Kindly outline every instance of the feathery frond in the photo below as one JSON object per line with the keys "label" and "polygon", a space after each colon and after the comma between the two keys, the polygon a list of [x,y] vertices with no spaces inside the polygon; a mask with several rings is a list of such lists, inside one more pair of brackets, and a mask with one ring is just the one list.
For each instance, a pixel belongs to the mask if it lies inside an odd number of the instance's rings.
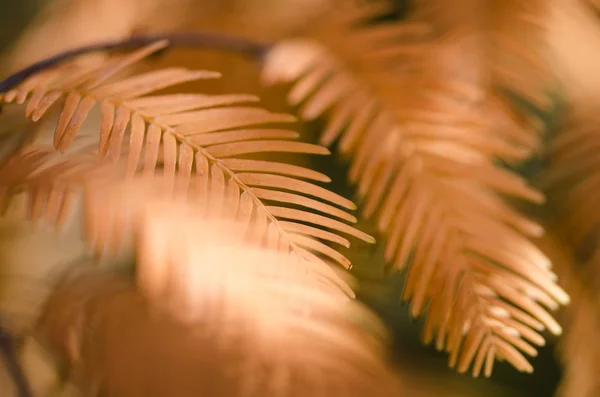
{"label": "feathery frond", "polygon": [[[550,232],[542,238],[537,244],[553,261],[556,265],[556,271],[565,289],[571,297],[571,304],[560,313],[559,319],[565,331],[558,343],[558,352],[563,365],[563,373],[556,396],[565,397],[576,396],[591,397],[597,395],[600,387],[597,376],[600,360],[600,345],[597,341],[597,333],[600,328],[600,307],[598,303],[596,288],[593,284],[589,283],[588,274],[581,265],[580,261],[574,255],[571,245],[561,236]],[[597,250],[590,261],[597,261],[600,257]]]}
{"label": "feathery frond", "polygon": [[[100,107],[102,119],[98,141],[99,158],[115,164],[124,161],[124,176],[130,178],[140,173],[151,177],[159,166],[169,178],[177,177],[184,191],[191,180],[197,180],[204,189],[219,193],[223,201],[217,204],[249,225],[259,240],[272,236],[296,258],[320,265],[324,262],[318,255],[330,257],[348,269],[351,264],[345,257],[319,240],[326,240],[349,246],[350,242],[339,234],[344,234],[373,243],[371,237],[347,224],[357,220],[346,211],[357,208],[352,202],[305,179],[321,182],[330,181],[326,176],[301,167],[270,161],[253,159],[246,156],[266,152],[316,154],[329,154],[328,150],[317,145],[292,141],[298,133],[285,129],[255,127],[265,124],[286,123],[296,120],[290,115],[272,113],[254,106],[244,106],[240,104],[257,101],[255,97],[246,95],[219,95],[181,94],[151,95],[162,89],[193,80],[218,77],[218,73],[177,68],[168,68],[126,78],[118,77],[117,73],[165,46],[167,42],[160,42],[121,57],[112,58],[93,66],[79,67],[75,64],[68,64],[37,74],[3,95],[3,102],[26,103],[26,115],[35,122],[45,115],[54,104],[60,104],[60,111],[53,141],[54,146],[66,155],[86,119],[96,104]],[[107,239],[94,244],[101,251]]]}
{"label": "feathery frond", "polygon": [[561,281],[572,298],[572,302],[565,312],[563,318],[565,333],[559,344],[559,351],[565,371],[556,396],[596,396],[600,390],[597,374],[600,355],[600,346],[597,342],[597,333],[600,326],[600,307],[598,303],[598,287],[600,283],[600,219],[597,208],[600,203],[598,192],[600,188],[600,163],[597,155],[600,144],[598,123],[600,119],[597,94],[571,100],[558,124],[558,131],[551,141],[545,156],[546,164],[544,186],[550,202],[551,213],[557,234],[563,244],[562,249],[573,255],[569,260],[563,260],[562,272],[558,271]]}
{"label": "feathery frond", "polygon": [[177,202],[163,201],[160,206],[148,208],[139,224],[137,268],[140,293],[115,278],[83,273],[73,275],[58,286],[39,322],[38,330],[48,343],[70,360],[77,372],[83,375],[82,384],[95,391],[110,391],[110,395],[134,397],[151,394],[156,396],[217,394],[230,396],[371,395],[396,396],[394,381],[382,357],[385,337],[376,318],[354,301],[343,301],[324,291],[302,273],[302,269],[289,262],[289,256],[244,240],[243,225],[219,221],[182,208]]}
{"label": "feathery frond", "polygon": [[[310,277],[316,277],[324,288],[334,287],[334,292],[342,291],[348,295],[353,295],[352,291],[340,275],[320,258],[307,252],[303,255],[298,255],[289,241],[282,238],[275,224],[267,224],[267,219],[263,217],[252,218],[247,210],[239,206],[239,196],[224,188],[222,184],[207,184],[207,178],[196,178],[190,181],[179,175],[173,178],[168,175],[163,174],[150,177],[137,177],[132,180],[118,180],[111,176],[97,179],[86,186],[84,201],[86,235],[96,251],[101,250],[115,251],[128,243],[147,215],[149,209],[159,212],[156,208],[163,206],[168,207],[174,202],[183,208],[193,207],[194,211],[190,214],[194,219],[207,220],[196,226],[200,228],[211,227],[210,221],[236,222],[237,233],[244,236],[249,243],[271,249],[290,256],[287,261],[296,264],[302,271],[309,270]],[[344,256],[326,245],[302,236],[298,235],[303,247],[342,261]],[[322,231],[316,237],[327,236],[328,231]],[[301,232],[306,225],[299,224],[298,228]],[[232,246],[237,241],[232,234]],[[337,240],[344,239],[338,236]]]}
{"label": "feathery frond", "polygon": [[[560,326],[547,312],[568,301],[568,296],[555,283],[549,260],[527,239],[542,234],[543,229],[509,207],[501,198],[505,195],[538,203],[544,200],[541,193],[528,186],[523,179],[495,163],[498,158],[508,162],[526,159],[538,146],[539,133],[527,124],[528,116],[523,116],[496,91],[498,84],[526,89],[516,91],[540,105],[539,86],[509,79],[511,70],[492,69],[485,61],[460,63],[474,41],[487,39],[480,24],[471,30],[438,32],[436,25],[417,20],[358,27],[360,22],[381,11],[380,6],[330,16],[316,28],[316,40],[293,40],[276,45],[266,57],[264,79],[268,82],[294,82],[288,97],[292,104],[301,104],[300,115],[308,119],[327,114],[329,119],[321,138],[321,144],[330,145],[337,141],[341,153],[352,158],[349,179],[356,184],[367,216],[376,216],[379,229],[387,236],[386,258],[398,268],[410,267],[404,298],[411,299],[411,312],[416,316],[428,310],[424,341],[436,340],[437,348],[444,348],[451,354],[450,363],[463,373],[471,366],[474,376],[483,371],[489,377],[495,358],[506,360],[521,371],[532,372],[532,367],[522,354],[536,356],[534,345],[544,345],[544,339],[538,332],[546,329],[555,334],[562,332]],[[514,47],[516,43],[501,36],[493,36],[505,46]],[[514,55],[529,60],[517,47]],[[520,11],[525,23],[535,22]]]}
{"label": "feathery frond", "polygon": [[[424,0],[419,2],[416,12],[419,18],[431,22],[435,27],[442,42],[453,36],[465,36],[470,40],[472,45],[464,49],[463,58],[455,61],[460,63],[461,67],[454,70],[455,73],[480,78],[480,83],[489,84],[491,90],[507,91],[541,110],[549,110],[552,106],[550,91],[557,88],[557,73],[550,58],[551,54],[547,36],[553,4],[542,0],[524,2],[517,0],[493,0],[482,2],[471,0],[460,0],[450,9],[445,2],[437,0]],[[448,60],[440,58],[434,68],[439,66],[439,62]]]}
{"label": "feathery frond", "polygon": [[599,196],[595,192],[600,190],[600,164],[597,154],[600,144],[598,122],[600,122],[599,107],[595,105],[596,98],[589,98],[584,101],[579,101],[565,111],[559,127],[559,131],[551,143],[546,155],[546,179],[544,183],[561,227],[561,234],[571,245],[581,260],[587,261],[592,253],[597,249],[600,229],[600,217],[596,210],[600,204]]}
{"label": "feathery frond", "polygon": [[61,156],[50,147],[38,146],[28,146],[7,159],[0,167],[0,202],[5,212],[13,197],[25,192],[27,200],[28,219],[35,221],[43,218],[59,226],[64,222],[69,213],[71,205],[86,182],[106,171],[109,165],[100,163],[96,155],[90,151],[84,150],[68,156]]}

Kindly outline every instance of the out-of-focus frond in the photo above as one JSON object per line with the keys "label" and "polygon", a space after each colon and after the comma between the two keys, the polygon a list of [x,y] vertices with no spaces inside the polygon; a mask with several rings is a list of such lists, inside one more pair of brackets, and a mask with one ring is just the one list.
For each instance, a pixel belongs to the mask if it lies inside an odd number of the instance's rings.
{"label": "out-of-focus frond", "polygon": [[[352,158],[349,179],[357,184],[367,217],[375,214],[380,230],[387,235],[386,258],[400,268],[410,265],[404,299],[410,299],[413,316],[428,310],[424,339],[451,353],[450,362],[462,372],[472,366],[473,374],[491,374],[494,358],[504,359],[522,371],[533,371],[523,354],[536,356],[534,345],[544,345],[544,338],[537,332],[547,329],[558,335],[562,329],[548,313],[569,298],[555,283],[548,259],[527,238],[540,235],[543,230],[502,201],[503,194],[541,204],[545,198],[517,175],[495,163],[499,159],[510,162],[526,159],[539,145],[538,123],[518,111],[498,89],[511,90],[542,108],[545,104],[544,90],[550,72],[539,58],[532,59],[522,43],[485,19],[514,17],[520,21],[519,31],[536,28],[544,22],[533,5],[512,1],[493,1],[473,10],[464,8],[469,1],[449,6],[430,2],[421,16],[399,23],[382,23],[364,27],[364,20],[381,12],[380,5],[338,13],[317,24],[317,40],[299,40],[280,43],[267,55],[263,78],[268,82],[295,82],[288,96],[292,104],[301,104],[300,115],[309,119],[326,114],[330,117],[320,142],[329,146],[339,139],[339,151]],[[524,68],[526,81],[516,78]],[[441,18],[445,9],[453,18]],[[544,5],[535,1],[543,15]]]}
{"label": "out-of-focus frond", "polygon": [[[184,207],[186,202],[193,203],[196,217],[203,216],[209,219],[225,220],[236,223],[237,233],[258,246],[276,250],[282,255],[290,255],[289,262],[298,264],[304,271],[310,269],[310,277],[315,277],[324,289],[334,286],[333,291],[354,295],[342,278],[321,259],[309,253],[303,247],[330,255],[334,261],[342,256],[326,245],[320,246],[317,242],[311,243],[310,237],[306,237],[293,235],[294,240],[290,241],[277,227],[276,223],[266,224],[267,219],[250,215],[242,208],[236,211],[239,202],[218,185],[207,187],[206,181],[201,178],[189,181],[179,176],[174,179],[166,175],[157,175],[152,177],[138,177],[134,179],[119,182],[109,178],[89,185],[85,195],[85,219],[88,238],[94,246],[115,249],[127,241],[145,217],[150,204],[157,213],[162,203],[174,200]],[[303,244],[298,247],[292,244],[297,237]],[[210,227],[210,223],[199,223],[200,228]],[[236,245],[236,236],[232,235],[231,245]],[[300,233],[303,225],[298,225]],[[145,255],[142,249],[140,255]]]}
{"label": "out-of-focus frond", "polygon": [[597,193],[600,188],[600,164],[597,154],[600,147],[600,116],[597,105],[598,95],[582,100],[576,101],[566,109],[560,121],[558,131],[546,154],[546,176],[545,185],[556,219],[559,223],[560,233],[576,252],[580,260],[587,261],[596,249],[599,237],[600,219],[596,210],[600,204],[600,198]]}
{"label": "out-of-focus frond", "polygon": [[[566,83],[568,103],[558,120],[557,131],[545,154],[546,167],[544,184],[560,234],[576,253],[577,259],[591,266],[590,259],[597,249],[600,236],[600,218],[596,210],[600,204],[598,192],[600,188],[600,164],[597,153],[600,146],[600,104],[600,86],[596,81],[597,72],[600,71],[600,59],[595,51],[588,50],[600,42],[600,31],[597,22],[592,19],[580,2],[558,2],[555,14],[555,28],[553,32],[553,43],[559,64],[563,67]],[[589,274],[595,282],[600,281],[600,268]],[[578,42],[578,46],[566,45],[567,38],[569,43]]]}
{"label": "out-of-focus frond", "polygon": [[[571,304],[566,308],[562,310],[559,319],[565,331],[558,344],[558,351],[563,367],[563,373],[560,385],[556,395],[560,397],[590,397],[597,396],[600,391],[600,382],[597,375],[600,368],[600,347],[597,336],[600,329],[600,304],[597,289],[589,278],[590,273],[573,254],[570,244],[564,238],[561,233],[550,233],[537,243],[543,250],[555,263],[556,271],[565,289],[571,297]],[[599,262],[598,250],[588,262]]]}
{"label": "out-of-focus frond", "polygon": [[[551,110],[553,105],[549,93],[557,88],[557,71],[551,60],[551,47],[548,41],[548,32],[551,27],[551,15],[554,8],[553,2],[538,0],[524,2],[517,0],[493,0],[482,2],[471,0],[461,0],[452,7],[440,0],[424,0],[425,8],[424,16],[451,36],[463,34],[464,27],[473,29],[473,47],[466,49],[467,59],[475,61],[470,65],[463,61],[464,68],[460,73],[472,73],[474,68],[480,65],[478,76],[494,90],[508,91],[540,109],[547,111]],[[505,117],[511,116],[505,109]],[[533,124],[539,123],[532,119]]]}
{"label": "out-of-focus frond", "polygon": [[90,179],[108,172],[108,168],[115,168],[110,164],[104,164],[99,161],[96,154],[89,150],[84,150],[68,156],[63,156],[56,152],[51,147],[37,146],[29,146],[13,155],[4,163],[0,165],[0,198],[3,211],[8,208],[13,197],[25,192],[28,202],[26,206],[29,219],[36,221],[43,218],[59,226],[63,224],[75,199],[85,185]]}
{"label": "out-of-focus frond", "polygon": [[261,246],[247,239],[242,225],[220,221],[210,214],[198,213],[177,203],[175,208],[162,201],[147,204],[138,222],[136,272],[138,293],[129,285],[114,278],[78,272],[58,286],[54,295],[50,298],[38,330],[48,343],[70,361],[84,386],[117,397],[219,394],[229,396],[372,395],[396,396],[395,383],[382,357],[385,337],[376,319],[365,308],[322,289],[302,266],[275,247]]}
{"label": "out-of-focus frond", "polygon": [[559,352],[562,360],[564,373],[557,395],[563,397],[590,397],[600,394],[600,383],[597,376],[600,360],[600,347],[597,336],[600,326],[600,297],[598,290],[600,283],[600,258],[599,254],[600,228],[600,218],[598,214],[600,183],[600,163],[598,159],[599,140],[600,85],[597,77],[600,72],[600,58],[597,48],[600,43],[600,25],[589,1],[555,1],[550,39],[554,52],[555,61],[562,73],[567,105],[559,120],[556,133],[545,155],[546,164],[544,185],[549,201],[557,241],[563,244],[562,250],[572,253],[572,257],[558,263],[564,262],[557,272],[572,297],[572,303],[561,318],[566,332],[559,345]]}

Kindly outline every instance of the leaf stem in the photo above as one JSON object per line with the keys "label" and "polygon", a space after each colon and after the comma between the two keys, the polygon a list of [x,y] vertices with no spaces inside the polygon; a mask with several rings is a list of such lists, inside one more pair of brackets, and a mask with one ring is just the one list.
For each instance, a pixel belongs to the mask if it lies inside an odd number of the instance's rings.
{"label": "leaf stem", "polygon": [[134,36],[127,39],[103,42],[87,45],[68,50],[44,59],[18,71],[0,82],[0,93],[10,90],[32,75],[57,65],[64,61],[86,54],[95,52],[125,50],[137,48],[162,40],[167,40],[170,47],[184,47],[210,49],[232,52],[259,59],[269,50],[272,44],[259,42],[247,38],[227,35],[214,32],[176,32],[172,33],[162,33]]}
{"label": "leaf stem", "polygon": [[0,355],[3,359],[8,373],[15,383],[19,397],[33,397],[29,384],[20,364],[15,352],[15,341],[13,336],[0,324]]}

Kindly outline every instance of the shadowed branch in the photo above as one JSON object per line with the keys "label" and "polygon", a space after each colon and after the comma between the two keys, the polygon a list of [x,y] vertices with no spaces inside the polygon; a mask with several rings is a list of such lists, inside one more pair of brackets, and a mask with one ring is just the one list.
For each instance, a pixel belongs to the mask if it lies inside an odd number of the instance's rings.
{"label": "shadowed branch", "polygon": [[222,50],[260,59],[265,52],[270,48],[271,44],[258,42],[245,38],[220,34],[215,32],[182,32],[180,33],[163,33],[130,37],[124,40],[101,42],[72,49],[44,59],[18,71],[0,82],[0,92],[5,92],[13,88],[32,75],[44,70],[55,66],[67,60],[86,54],[103,51],[116,51],[129,50],[145,46],[158,41],[165,40],[169,41],[169,47],[184,47]]}

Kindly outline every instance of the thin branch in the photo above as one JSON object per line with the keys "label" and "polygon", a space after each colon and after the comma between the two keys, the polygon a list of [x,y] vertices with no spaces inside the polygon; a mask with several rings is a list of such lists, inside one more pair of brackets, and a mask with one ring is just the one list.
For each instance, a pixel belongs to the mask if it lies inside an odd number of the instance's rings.
{"label": "thin branch", "polygon": [[15,352],[15,341],[13,336],[0,324],[0,355],[3,359],[7,370],[16,385],[19,397],[34,397],[26,377],[20,365]]}
{"label": "thin branch", "polygon": [[121,40],[97,43],[80,47],[66,51],[42,60],[27,67],[0,81],[0,93],[5,92],[13,88],[30,76],[44,70],[55,66],[64,61],[86,54],[95,52],[125,50],[137,48],[162,40],[167,40],[170,47],[185,47],[220,50],[260,59],[263,55],[270,48],[271,44],[262,43],[241,37],[230,36],[212,32],[182,32],[178,33],[165,33],[137,36]]}

